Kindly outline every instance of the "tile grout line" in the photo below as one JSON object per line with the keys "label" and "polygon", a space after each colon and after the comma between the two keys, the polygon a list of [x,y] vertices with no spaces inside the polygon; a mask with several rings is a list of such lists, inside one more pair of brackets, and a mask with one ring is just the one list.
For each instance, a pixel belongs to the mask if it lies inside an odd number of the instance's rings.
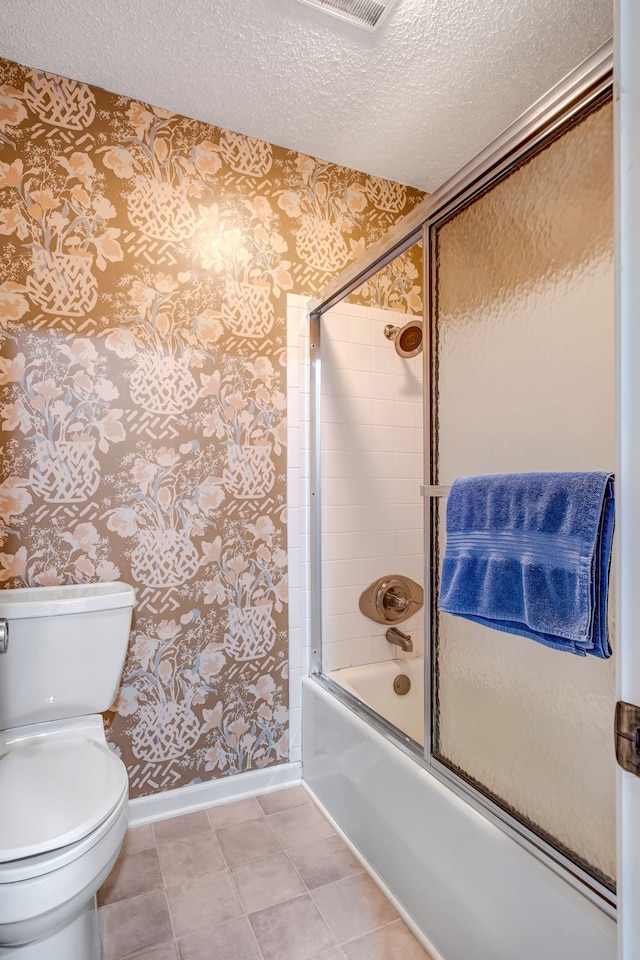
{"label": "tile grout line", "polygon": [[[252,911],[246,910],[238,887],[233,874],[233,867],[229,867],[229,874],[234,887],[238,896],[239,901],[243,908],[243,915],[246,919],[254,940],[257,946],[260,956],[265,959],[250,919],[253,914],[259,913],[263,910],[288,902],[300,896],[307,896],[317,908],[310,889],[292,862],[280,839],[276,833],[270,821],[269,825],[280,847],[279,851],[274,853],[235,865],[237,867],[246,866],[247,864],[260,862],[274,856],[283,855],[300,881],[304,892],[293,897],[285,897],[265,907]],[[257,818],[269,821],[269,818],[282,813],[288,813],[293,810],[309,806],[313,807],[313,804],[306,802],[268,814],[263,810],[263,818]],[[326,920],[319,910],[318,911],[328,931],[335,942],[334,946],[339,946],[338,942]],[[293,846],[304,846],[308,844],[297,844]],[[324,840],[329,838],[320,838],[320,842]],[[310,845],[319,841],[311,841]],[[209,929],[214,929],[215,924]]]}
{"label": "tile grout line", "polygon": [[245,919],[258,952],[258,956],[264,960],[266,959],[258,941],[254,930],[249,918],[249,914],[246,910],[238,887],[233,876],[231,869],[229,871],[230,877],[238,898],[238,900],[243,910],[243,914],[242,915]]}
{"label": "tile grout line", "polygon": [[[167,886],[165,877],[160,858],[159,850],[160,844],[156,835],[155,829],[155,825],[152,825],[152,829],[162,877],[163,877],[163,890],[172,932],[173,936],[172,943],[175,949],[176,960],[180,959],[180,951],[177,937],[175,927],[173,915],[167,892]],[[207,821],[209,825],[209,830],[213,833],[208,816]],[[224,861],[224,856],[221,850],[221,854]]]}
{"label": "tile grout line", "polygon": [[[398,922],[403,923],[402,915],[397,912],[394,918],[357,935],[341,941],[334,932],[323,911],[315,900],[314,893],[343,882],[361,874],[369,875],[360,857],[354,857],[356,872],[319,885],[311,888],[291,859],[290,851],[296,848],[304,848],[319,844],[325,844],[335,835],[352,855],[351,845],[326,815],[309,790],[305,790],[306,801],[268,814],[261,806],[261,816],[236,823],[229,823],[216,829],[207,816],[208,829],[182,837],[178,836],[162,842],[158,841],[154,829],[152,833],[154,843],[143,850],[156,850],[163,884],[161,888],[124,899],[131,900],[162,889],[173,935],[173,940],[151,945],[117,960],[136,960],[136,956],[142,956],[146,952],[172,944],[176,954],[176,960],[180,959],[180,944],[190,936],[200,934],[236,920],[244,919],[250,928],[252,940],[255,944],[259,958],[266,960],[250,919],[253,914],[291,901],[301,896],[307,897],[314,906],[333,941],[333,945],[325,948],[310,959],[321,956],[325,950],[338,949],[344,956],[343,946],[377,932]],[[224,867],[210,874],[204,874],[203,877],[210,877],[225,870],[242,912],[228,921],[221,921],[178,939],[176,933],[173,915],[169,904],[168,889],[181,883],[166,885],[166,878],[160,860],[160,847],[165,844],[191,839],[203,835],[212,835],[219,847]],[[280,899],[267,906],[250,912],[246,909],[233,873],[233,869],[263,862],[271,857],[282,856],[302,886],[303,893]],[[232,867],[224,854],[218,835],[219,830],[242,826],[248,823],[257,823],[266,820],[278,846],[277,850],[254,859],[245,861]],[[273,827],[271,819],[281,814],[289,814],[309,807],[318,811],[331,831],[327,836],[308,841],[297,842],[286,848]],[[128,857],[143,852],[142,848],[124,856]],[[389,899],[384,892],[380,891],[387,900]]]}
{"label": "tile grout line", "polygon": [[[399,915],[389,921],[360,934],[342,941],[340,941],[339,946],[341,947],[355,942],[394,924],[399,923],[406,927],[407,926]],[[428,956],[425,960],[429,960]]]}
{"label": "tile grout line", "polygon": [[[240,904],[243,911],[242,915],[246,921],[248,927],[252,938],[257,948],[259,958],[265,959],[259,943],[252,925],[249,919],[249,915],[245,908],[240,892],[233,875],[232,869],[229,865],[228,870],[230,879],[237,896],[239,904]],[[256,819],[260,820],[264,818],[264,811],[258,801],[258,803],[262,811],[262,817]],[[226,863],[227,862],[223,851],[222,853]],[[220,843],[221,851],[223,846]],[[258,858],[262,860],[266,858]],[[248,861],[252,863],[256,861]],[[216,831],[214,830],[217,839]]]}
{"label": "tile grout line", "polygon": [[[234,867],[230,864],[224,853],[223,847],[218,836],[219,830],[243,826],[246,823],[257,823],[267,820],[267,816],[260,803],[261,816],[215,828],[208,817],[209,827],[219,847],[225,865],[224,869],[235,892],[242,912],[236,917],[204,928],[204,930],[212,930],[235,919],[245,919],[252,938],[256,946],[260,958],[265,959],[249,918],[249,914],[245,907],[233,874]],[[174,932],[174,942],[178,959],[180,956],[180,942],[189,936],[178,939]],[[265,857],[261,857],[234,865],[238,867],[243,866],[248,863],[254,863],[273,855],[268,853]],[[271,824],[268,824],[283,853],[280,842]],[[205,931],[196,931],[200,933]]]}
{"label": "tile grout line", "polygon": [[120,960],[136,960],[142,956],[150,950],[154,950],[171,944],[175,946],[177,941],[171,940],[156,944],[149,948],[141,948],[143,949],[133,954],[130,954]]}
{"label": "tile grout line", "polygon": [[350,839],[337,822],[329,813],[307,784],[303,781],[302,786],[315,806],[343,841],[354,857],[363,866],[363,872],[371,878],[386,899],[390,902],[409,931],[427,954],[427,960],[433,960],[441,955],[434,948],[409,912],[393,894],[354,842]]}
{"label": "tile grout line", "polygon": [[[167,884],[160,858],[159,852],[159,848],[162,842],[158,840],[155,831],[155,825],[152,825],[153,832],[160,865],[161,874],[163,878],[163,889],[172,931],[173,935],[173,944],[175,948],[176,958],[180,957],[179,942],[176,933],[175,925],[171,906],[168,895],[168,888],[172,886],[177,886],[180,884]],[[212,833],[215,838],[215,833],[207,816],[208,829],[181,837],[177,837],[163,842],[166,844],[199,836],[201,834]],[[219,849],[225,865],[225,869],[229,872],[227,863],[221,848]],[[217,873],[222,871],[213,871]]]}
{"label": "tile grout line", "polygon": [[[246,910],[237,884],[234,877],[233,872],[234,867],[231,865],[224,854],[220,841],[217,835],[217,830],[209,821],[211,831],[220,847],[227,874],[236,893],[238,902],[242,909],[242,913],[231,920],[245,918],[253,940],[256,946],[260,957],[265,960],[263,952],[261,948],[250,920],[250,912]],[[275,855],[283,854],[297,875],[298,875],[272,825],[269,821],[269,817],[276,814],[268,815],[261,806],[262,812],[262,816],[245,822],[259,822],[263,820],[267,821],[276,841],[280,848],[278,852],[234,865],[238,867],[244,866],[250,863],[256,863]],[[186,938],[176,939],[174,930],[174,943],[179,957],[180,950],[179,943]],[[223,921],[220,923],[212,925],[204,929],[214,929],[222,924],[230,921]],[[233,824],[227,824],[227,827],[242,826],[243,821]],[[304,889],[309,892],[304,880],[300,879]],[[294,898],[283,898],[284,899],[276,902],[281,903]],[[308,804],[304,803],[295,806],[305,806]],[[287,808],[283,811],[276,811],[276,813],[281,812],[287,812]],[[217,828],[218,830],[225,829],[225,826]],[[253,911],[254,914],[260,911]]]}
{"label": "tile grout line", "polygon": [[[218,870],[200,877],[189,880],[183,881],[165,886],[164,891],[173,933],[173,942],[175,946],[177,957],[180,957],[179,943],[189,937],[204,932],[201,930],[195,931],[182,937],[178,938],[176,933],[172,910],[169,900],[167,890],[172,887],[178,887],[186,883],[208,878],[213,877],[217,874],[225,872],[234,889],[235,885],[232,878],[231,870],[215,832],[207,816],[207,821],[209,824],[209,829],[181,838],[175,838],[176,840],[183,839],[188,839],[199,836],[203,834],[211,833],[218,844],[223,861],[224,866]],[[220,921],[216,924],[212,924],[204,930],[213,929],[228,921]],[[242,907],[241,899],[238,896],[238,901]],[[232,920],[238,918],[229,918]]]}
{"label": "tile grout line", "polygon": [[341,947],[342,945],[337,936],[334,932],[332,927],[320,906],[316,901],[312,894],[310,893],[311,898],[318,912],[330,933],[335,942],[335,946]]}
{"label": "tile grout line", "polygon": [[173,933],[173,943],[175,947],[176,956],[179,957],[179,953],[177,940],[173,916],[169,900],[167,893],[166,886],[164,889],[165,900],[167,905],[167,909],[170,921],[172,933]]}

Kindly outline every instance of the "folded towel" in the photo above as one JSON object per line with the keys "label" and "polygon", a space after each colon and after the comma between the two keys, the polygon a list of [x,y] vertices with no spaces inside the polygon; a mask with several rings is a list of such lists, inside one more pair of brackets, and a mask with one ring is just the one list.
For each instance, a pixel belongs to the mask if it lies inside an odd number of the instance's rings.
{"label": "folded towel", "polygon": [[527,637],[551,647],[583,655],[588,653],[603,659],[611,656],[607,622],[607,594],[614,521],[613,476],[607,473],[536,473],[461,478],[453,483],[447,506],[447,541],[440,588],[439,609],[499,630]]}

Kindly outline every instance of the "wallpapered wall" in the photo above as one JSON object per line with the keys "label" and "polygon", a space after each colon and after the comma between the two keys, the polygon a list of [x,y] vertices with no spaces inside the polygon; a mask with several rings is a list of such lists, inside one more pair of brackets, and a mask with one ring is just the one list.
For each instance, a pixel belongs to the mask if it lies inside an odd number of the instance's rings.
{"label": "wallpapered wall", "polygon": [[[1,523],[0,580],[5,587],[120,579],[134,583],[139,602],[119,699],[108,717],[108,736],[128,766],[132,797],[282,762],[288,752],[285,484],[285,291],[311,295],[422,198],[419,192],[270,145],[85,85],[0,60],[0,319]],[[397,309],[415,310],[420,296],[416,267],[407,257],[367,293]]]}

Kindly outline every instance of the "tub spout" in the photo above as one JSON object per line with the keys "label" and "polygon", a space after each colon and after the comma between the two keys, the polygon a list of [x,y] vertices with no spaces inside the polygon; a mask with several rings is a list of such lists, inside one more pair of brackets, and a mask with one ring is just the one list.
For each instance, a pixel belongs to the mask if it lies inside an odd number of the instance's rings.
{"label": "tub spout", "polygon": [[400,647],[405,652],[413,652],[413,644],[410,635],[406,634],[394,627],[390,627],[386,632],[386,637],[387,641]]}

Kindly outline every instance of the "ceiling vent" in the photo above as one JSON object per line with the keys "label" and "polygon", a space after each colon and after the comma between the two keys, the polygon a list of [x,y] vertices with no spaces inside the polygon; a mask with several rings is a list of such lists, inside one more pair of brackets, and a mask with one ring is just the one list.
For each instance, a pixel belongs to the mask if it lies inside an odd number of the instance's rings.
{"label": "ceiling vent", "polygon": [[390,11],[395,5],[398,0],[299,0],[301,2],[320,9],[329,14],[352,23],[370,31],[377,30]]}

